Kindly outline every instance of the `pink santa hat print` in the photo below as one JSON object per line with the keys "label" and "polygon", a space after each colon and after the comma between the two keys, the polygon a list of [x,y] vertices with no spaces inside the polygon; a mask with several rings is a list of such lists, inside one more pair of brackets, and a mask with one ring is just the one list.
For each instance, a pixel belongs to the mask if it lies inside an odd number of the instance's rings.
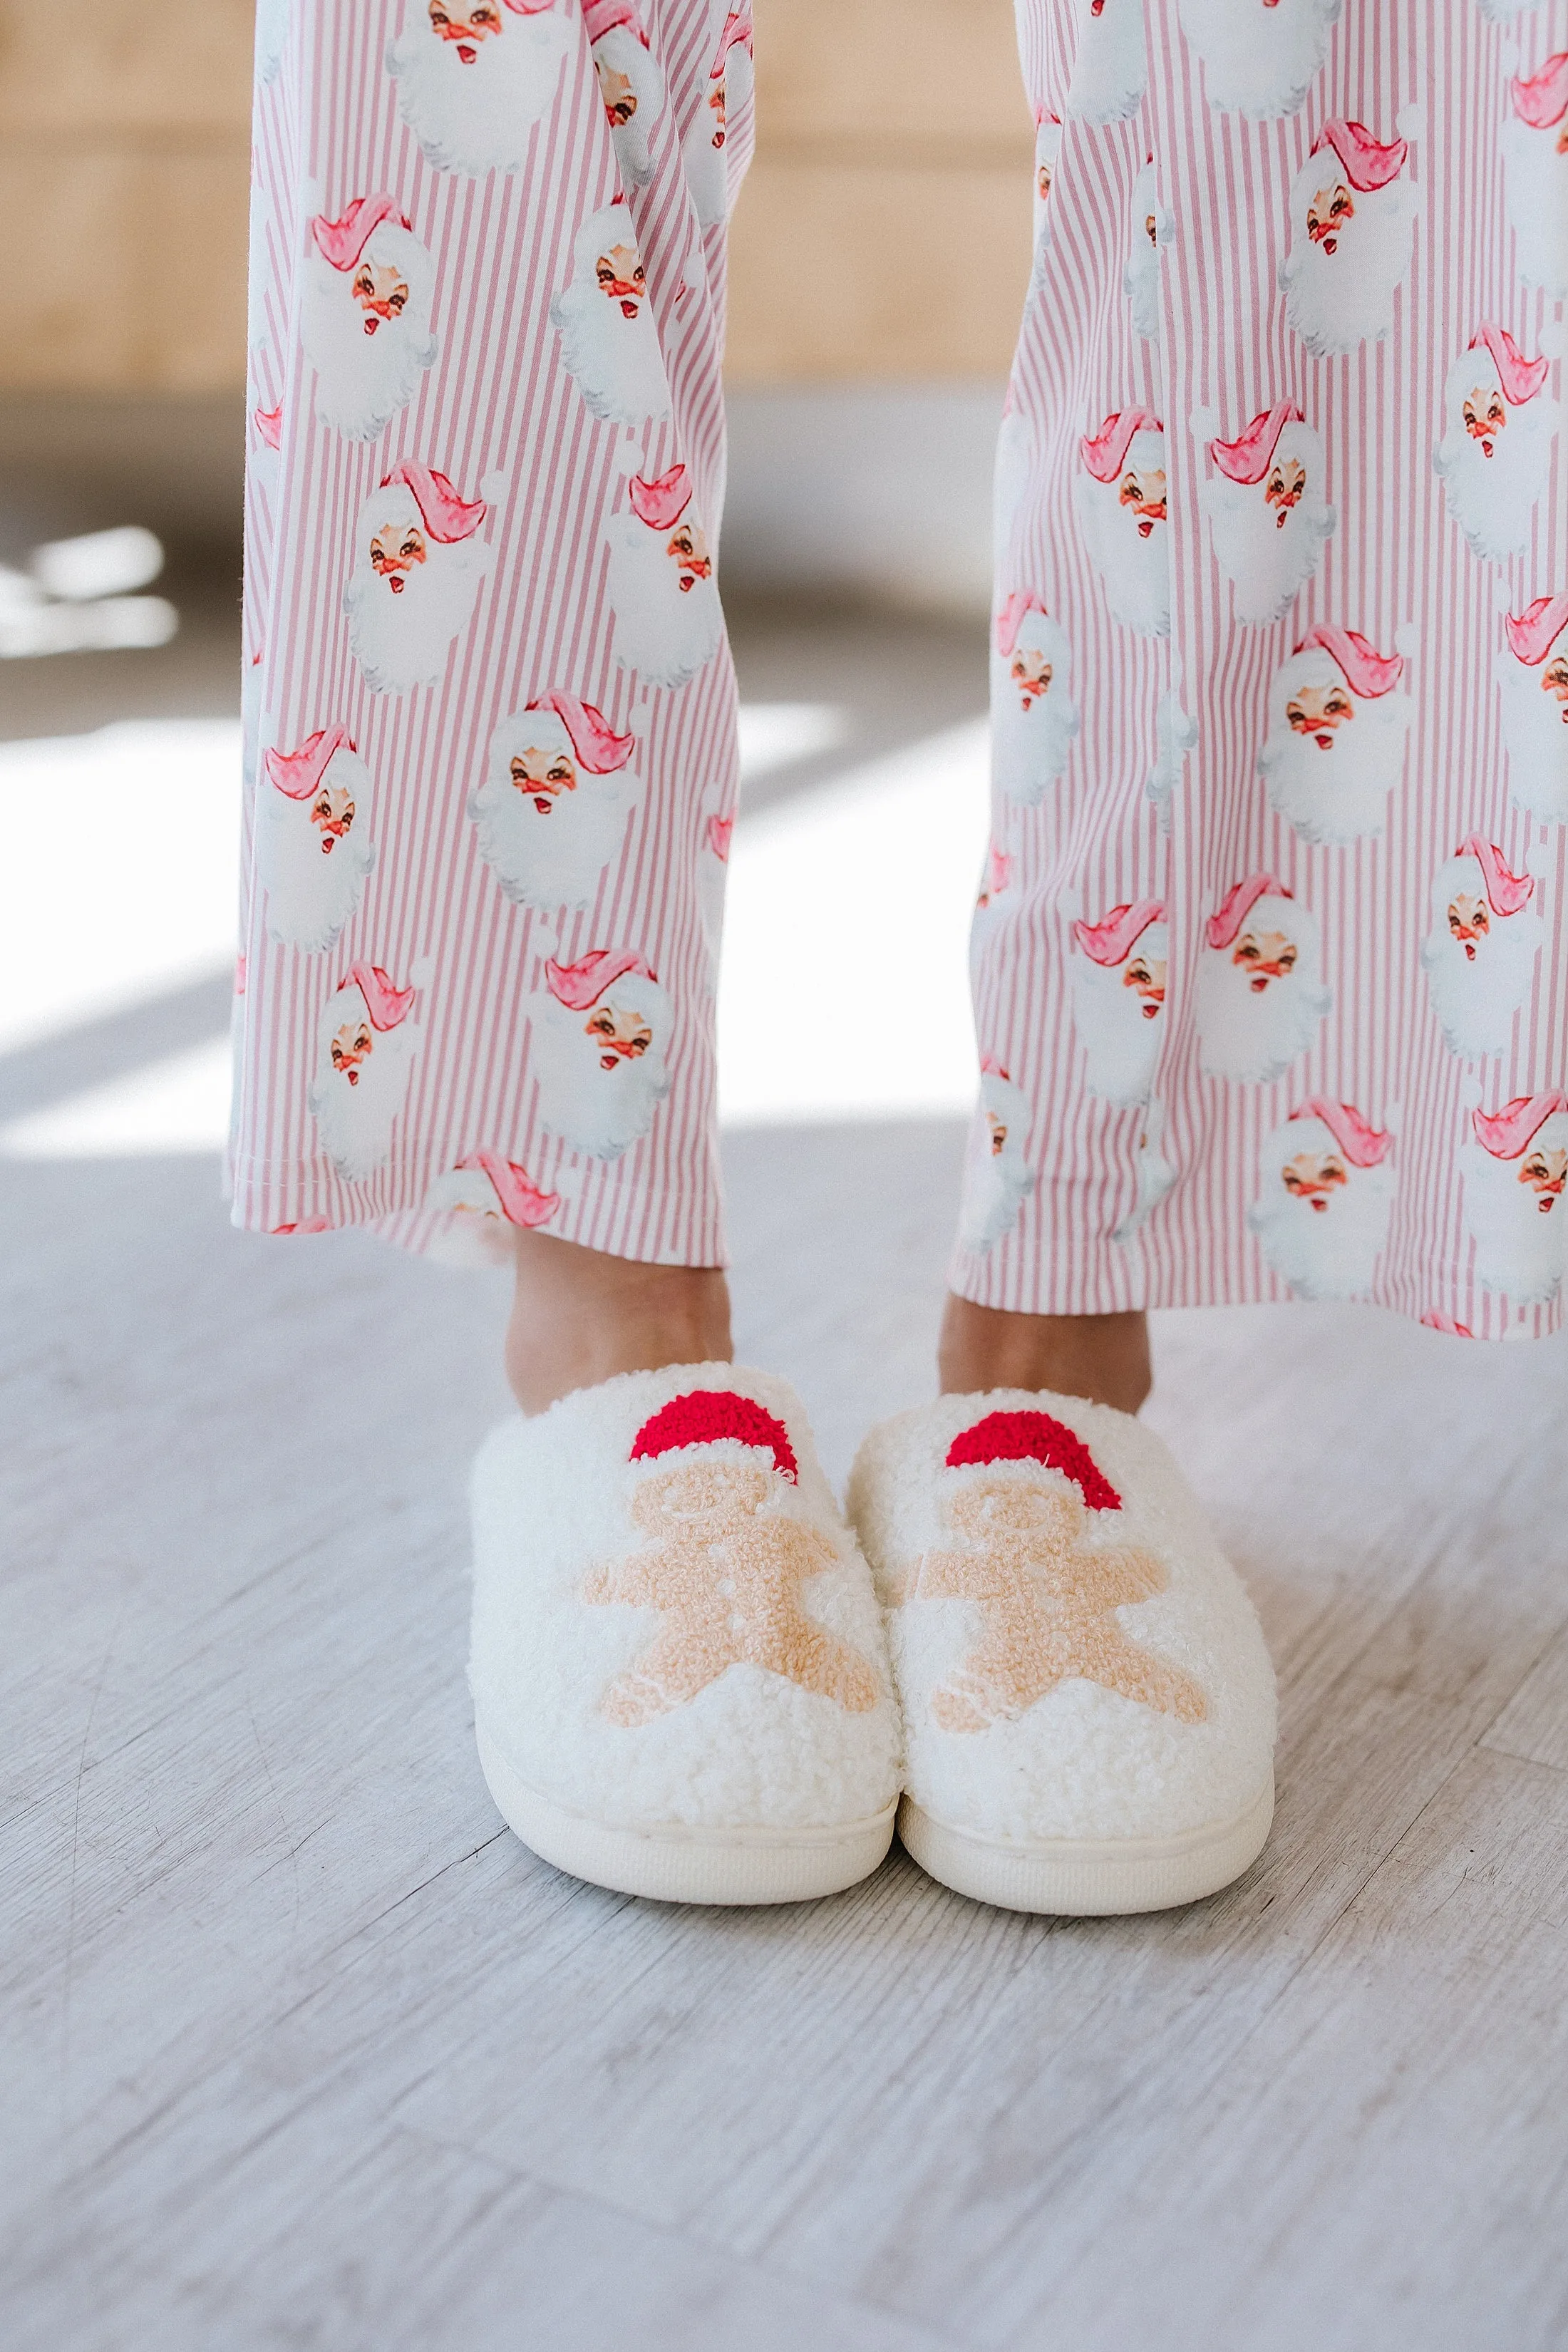
{"label": "pink santa hat print", "polygon": [[282,435],[283,404],[280,400],[272,409],[257,406],[251,416],[258,436],[267,447],[274,451],[280,450]]}
{"label": "pink santa hat print", "polygon": [[584,0],[584,21],[590,45],[596,43],[611,31],[620,28],[627,29],[645,47],[650,47],[650,37],[635,0]]}
{"label": "pink santa hat print", "polygon": [[638,476],[631,478],[627,493],[633,509],[642,521],[654,530],[671,530],[689,503],[691,496],[690,476],[685,465],[678,463],[661,476],[651,479]]}
{"label": "pink santa hat print", "polygon": [[1310,628],[1294,650],[1298,656],[1314,646],[1326,650],[1341,670],[1352,692],[1362,699],[1377,698],[1393,688],[1402,677],[1406,664],[1402,655],[1382,656],[1370,640],[1358,631],[1331,624],[1319,624]]}
{"label": "pink santa hat print", "polygon": [[1500,848],[1478,834],[1471,834],[1459,845],[1456,856],[1475,858],[1481,870],[1487,898],[1494,913],[1502,918],[1516,915],[1527,905],[1536,887],[1534,876],[1512,874],[1504,861]]}
{"label": "pink santa hat print", "polygon": [[399,227],[409,230],[411,224],[391,194],[382,194],[358,196],[335,221],[323,215],[313,216],[309,224],[314,244],[333,269],[345,273],[355,269],[374,230],[390,218]]}
{"label": "pink santa hat print", "polygon": [[553,688],[525,706],[528,711],[549,710],[556,716],[568,735],[578,767],[594,775],[607,775],[626,766],[636,744],[633,734],[617,734],[596,707]]}
{"label": "pink santa hat print", "polygon": [[1258,899],[1266,896],[1291,900],[1294,892],[1271,874],[1261,872],[1251,875],[1233,886],[1205,926],[1209,947],[1221,950],[1235,942],[1247,919]]}
{"label": "pink santa hat print", "polygon": [[1145,929],[1165,919],[1166,910],[1163,901],[1145,899],[1117,906],[1098,925],[1077,919],[1073,925],[1074,937],[1086,955],[1101,967],[1111,967],[1124,961]]}
{"label": "pink santa hat print", "polygon": [[1550,359],[1543,355],[1528,361],[1510,334],[1496,322],[1483,322],[1468,348],[1472,351],[1484,347],[1493,362],[1505,399],[1516,407],[1534,397],[1542,387],[1550,370]]}
{"label": "pink santa hat print", "polygon": [[754,53],[754,27],[752,0],[739,0],[739,5],[729,11],[721,34],[710,78],[716,78],[723,73],[730,49],[741,45],[750,53]]}
{"label": "pink santa hat print", "polygon": [[1505,625],[1510,644],[1518,660],[1528,667],[1543,667],[1557,639],[1568,629],[1568,595],[1544,595],[1535,600],[1522,614],[1507,615]]}
{"label": "pink santa hat print", "polygon": [[1132,439],[1139,431],[1163,432],[1163,425],[1152,412],[1137,406],[1108,415],[1097,435],[1082,436],[1079,445],[1083,463],[1094,478],[1106,486],[1115,481],[1122,471]]}
{"label": "pink santa hat print", "polygon": [[314,796],[331,761],[340,749],[355,750],[346,727],[340,723],[313,732],[294,752],[269,748],[265,754],[265,767],[270,783],[289,798],[301,802]]}
{"label": "pink santa hat print", "polygon": [[755,1401],[733,1391],[700,1389],[674,1398],[647,1419],[636,1434],[628,1458],[630,1462],[654,1461],[681,1450],[730,1439],[768,1454],[777,1473],[791,1483],[797,1482],[798,1460],[784,1424]]}
{"label": "pink santa hat print", "polygon": [[505,1154],[487,1146],[457,1163],[464,1171],[479,1169],[489,1178],[503,1213],[512,1224],[531,1229],[545,1223],[560,1206],[560,1195],[538,1188],[521,1165],[508,1159]]}
{"label": "pink santa hat print", "polygon": [[1311,150],[1314,154],[1330,146],[1338,159],[1351,185],[1359,193],[1375,193],[1389,184],[1403,169],[1408,156],[1408,142],[1402,137],[1388,144],[1378,142],[1362,122],[1346,120],[1331,120],[1325,124]]}
{"label": "pink santa hat print", "polygon": [[586,1011],[595,1004],[616,981],[631,972],[658,985],[658,975],[641,955],[629,950],[598,949],[590,951],[574,964],[564,964],[550,959],[545,962],[544,974],[549,992],[560,1003],[571,1010]]}
{"label": "pink santa hat print", "polygon": [[452,544],[470,538],[483,523],[489,509],[485,499],[465,501],[444,473],[411,460],[399,461],[383,479],[380,488],[406,487],[411,492],[429,537],[440,544]]}
{"label": "pink santa hat print", "polygon": [[1321,1097],[1310,1097],[1289,1115],[1291,1120],[1317,1119],[1328,1129],[1342,1157],[1357,1169],[1367,1170],[1380,1165],[1394,1145],[1393,1132],[1374,1128],[1353,1105]]}
{"label": "pink santa hat print", "polygon": [[1551,1117],[1568,1112],[1568,1096],[1559,1090],[1514,1098],[1497,1113],[1489,1115],[1478,1108],[1472,1111],[1472,1125],[1477,1139],[1493,1158],[1510,1160],[1521,1158],[1542,1126]]}
{"label": "pink santa hat print", "polygon": [[399,1027],[411,1010],[417,992],[413,986],[399,990],[383,968],[357,961],[351,965],[347,980],[340,987],[352,983],[361,990],[373,1027],[384,1033]]}
{"label": "pink santa hat print", "polygon": [[1220,471],[1235,483],[1253,487],[1265,480],[1286,424],[1305,422],[1304,412],[1296,401],[1285,398],[1254,417],[1239,436],[1230,442],[1215,439],[1209,444],[1210,453]]}
{"label": "pink santa hat print", "polygon": [[1510,86],[1510,96],[1514,112],[1531,129],[1542,131],[1551,130],[1568,119],[1568,50],[1551,57],[1534,76],[1515,78]]}
{"label": "pink santa hat print", "polygon": [[1020,590],[1010,593],[998,610],[995,622],[995,641],[998,653],[1005,658],[1009,657],[1015,650],[1029,614],[1036,613],[1047,621],[1050,617],[1045,602],[1032,590]]}

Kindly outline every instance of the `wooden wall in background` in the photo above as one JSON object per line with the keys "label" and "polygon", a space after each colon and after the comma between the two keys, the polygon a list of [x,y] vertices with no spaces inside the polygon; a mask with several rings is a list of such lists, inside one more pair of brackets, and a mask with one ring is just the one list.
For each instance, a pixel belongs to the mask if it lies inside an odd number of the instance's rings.
{"label": "wooden wall in background", "polygon": [[[744,383],[995,377],[1005,372],[1028,265],[1030,135],[1014,55],[1011,0],[757,0],[759,156],[734,224],[731,377]],[[242,384],[251,0],[88,0],[69,10],[40,0],[0,0],[0,215],[13,226],[0,262],[0,393],[182,394],[230,392]]]}

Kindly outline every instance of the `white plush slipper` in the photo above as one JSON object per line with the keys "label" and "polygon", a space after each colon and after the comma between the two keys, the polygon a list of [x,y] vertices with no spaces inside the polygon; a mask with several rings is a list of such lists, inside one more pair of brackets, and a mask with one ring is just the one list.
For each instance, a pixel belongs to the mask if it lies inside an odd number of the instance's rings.
{"label": "white plush slipper", "polygon": [[496,1804],[522,1842],[558,1868],[612,1889],[673,1901],[756,1905],[823,1895],[850,1885],[879,1866],[891,1841],[898,1789],[899,1728],[870,1572],[834,1506],[799,1402],[784,1382],[722,1363],[625,1375],[497,1428],[481,1451],[474,1472],[475,1587],[470,1675],[480,1761]]}
{"label": "white plush slipper", "polygon": [[865,1441],[850,1480],[849,1511],[889,1611],[892,1665],[903,1708],[907,1774],[899,1835],[926,1872],[959,1892],[1005,1908],[1079,1916],[1158,1909],[1211,1894],[1242,1874],[1261,1850],[1272,1819],[1275,1692],[1271,1664],[1253,1608],[1164,1445],[1129,1414],[1052,1393],[1000,1391],[981,1397],[947,1397],[880,1424]]}

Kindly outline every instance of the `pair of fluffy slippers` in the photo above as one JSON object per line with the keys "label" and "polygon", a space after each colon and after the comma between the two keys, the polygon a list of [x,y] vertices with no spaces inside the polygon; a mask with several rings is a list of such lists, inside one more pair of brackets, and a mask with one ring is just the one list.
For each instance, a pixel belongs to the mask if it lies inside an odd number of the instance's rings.
{"label": "pair of fluffy slippers", "polygon": [[521,1839],[556,1867],[611,1889],[672,1901],[752,1905],[824,1896],[875,1871],[895,1833],[927,1873],[965,1895],[1022,1911],[1085,1915],[1157,1909],[1212,1894],[1245,1871],[1263,1846],[1272,1815],[1275,1696],[1271,1664],[1250,1602],[1162,1443],[1129,1415],[1078,1399],[1019,1392],[941,1399],[875,1428],[853,1468],[847,1525],[825,1480],[801,1405],[784,1382],[721,1363],[626,1375],[496,1430],[476,1464],[472,1683],[480,1761],[497,1805]]}

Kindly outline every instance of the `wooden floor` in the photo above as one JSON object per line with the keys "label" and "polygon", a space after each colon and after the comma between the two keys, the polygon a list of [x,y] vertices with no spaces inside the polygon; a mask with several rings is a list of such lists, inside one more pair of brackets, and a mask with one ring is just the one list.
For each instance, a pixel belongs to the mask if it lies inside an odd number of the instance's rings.
{"label": "wooden floor", "polygon": [[[1368,1312],[1299,1308],[1163,1318],[1154,1421],[1184,1454],[1262,1609],[1285,1691],[1278,1828],[1242,1885],[1183,1915],[1057,1925],[992,1913],[943,1893],[902,1859],[837,1900],[752,1916],[642,1906],[558,1877],[500,1829],[473,1760],[465,1682],[465,1463],[503,1399],[493,1368],[502,1301],[489,1282],[406,1263],[370,1243],[263,1244],[227,1230],[206,1160],[0,1169],[11,1253],[4,1313],[5,2041],[0,2337],[9,2347],[518,2347],[544,2352],[881,2352],[964,2347],[1226,2352],[1558,2352],[1568,2325],[1568,1349],[1467,1348]],[[867,1418],[924,1391],[958,1139],[944,1126],[739,1139],[731,1152],[744,1352],[799,1381],[839,1472]]]}

